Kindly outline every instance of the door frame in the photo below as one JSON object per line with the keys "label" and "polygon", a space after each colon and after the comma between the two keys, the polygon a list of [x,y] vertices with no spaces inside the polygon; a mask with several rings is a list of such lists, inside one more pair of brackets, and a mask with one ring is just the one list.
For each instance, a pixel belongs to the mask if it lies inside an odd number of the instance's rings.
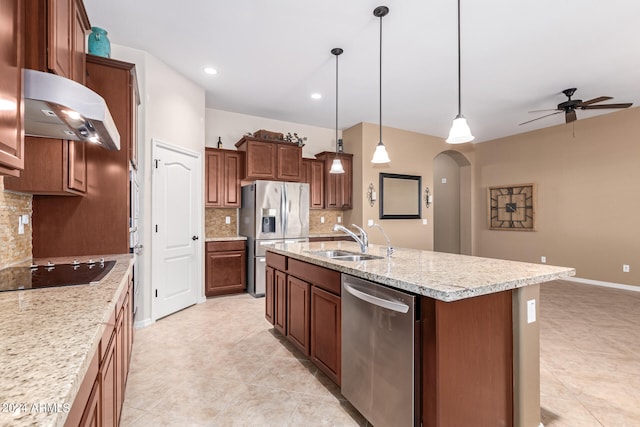
{"label": "door frame", "polygon": [[204,201],[202,153],[197,152],[189,149],[165,142],[156,138],[151,138],[152,151],[151,196],[151,224],[150,228],[151,236],[151,276],[150,280],[151,314],[151,322],[155,322],[158,318],[158,311],[156,299],[153,293],[155,288],[154,284],[158,269],[154,268],[163,260],[157,259],[162,250],[158,247],[159,242],[153,229],[157,223],[158,217],[157,197],[155,194],[158,184],[156,181],[155,166],[155,162],[158,157],[158,150],[161,148],[195,158],[196,166],[195,175],[197,177],[194,186],[196,193],[195,198],[196,202],[195,217],[197,235],[201,237],[195,246],[196,288],[196,303],[199,304],[206,301],[204,293],[203,247],[205,239],[204,232]]}

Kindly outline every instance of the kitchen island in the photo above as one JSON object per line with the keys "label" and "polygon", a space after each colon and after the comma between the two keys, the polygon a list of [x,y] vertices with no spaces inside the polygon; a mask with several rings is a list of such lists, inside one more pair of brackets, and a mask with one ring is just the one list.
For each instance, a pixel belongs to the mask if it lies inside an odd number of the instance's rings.
{"label": "kitchen island", "polygon": [[[0,406],[0,425],[16,427],[23,426],[62,426],[73,417],[79,417],[71,424],[76,425],[82,416],[85,402],[81,402],[81,408],[74,404],[76,397],[99,398],[92,391],[98,370],[103,358],[108,361],[111,332],[116,330],[116,310],[127,304],[124,298],[129,296],[133,261],[132,255],[102,256],[117,262],[112,269],[98,284],[0,292]],[[33,261],[44,265],[49,261],[59,264],[72,262],[74,258],[53,258]],[[124,352],[121,347],[120,360],[124,361]],[[115,382],[111,389],[117,393]],[[122,334],[128,333],[123,327]],[[130,317],[124,321],[132,322]]]}
{"label": "kitchen island", "polygon": [[[368,253],[381,258],[362,261],[346,261],[322,256],[322,252],[337,250],[360,252],[358,244],[350,242],[325,242],[321,243],[282,244],[270,249],[267,255],[267,284],[266,317],[322,370],[339,385],[343,375],[340,364],[341,298],[340,273],[418,295],[419,315],[416,339],[417,348],[415,411],[416,425],[433,426],[476,425],[537,427],[540,422],[539,387],[539,327],[537,321],[540,283],[574,275],[576,270],[569,268],[400,248],[388,259],[385,246],[369,245]],[[316,293],[323,298],[314,300]]]}

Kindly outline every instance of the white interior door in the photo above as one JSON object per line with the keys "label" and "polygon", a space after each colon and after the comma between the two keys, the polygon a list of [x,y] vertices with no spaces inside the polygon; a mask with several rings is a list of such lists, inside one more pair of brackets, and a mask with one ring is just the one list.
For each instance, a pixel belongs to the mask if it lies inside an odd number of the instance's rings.
{"label": "white interior door", "polygon": [[198,289],[202,288],[201,271],[201,250],[203,238],[201,240],[202,183],[200,167],[200,155],[180,147],[173,146],[157,140],[153,140],[152,209],[153,222],[151,231],[153,236],[152,259],[152,279],[153,283],[152,304],[152,312],[154,320],[166,316],[198,302]]}

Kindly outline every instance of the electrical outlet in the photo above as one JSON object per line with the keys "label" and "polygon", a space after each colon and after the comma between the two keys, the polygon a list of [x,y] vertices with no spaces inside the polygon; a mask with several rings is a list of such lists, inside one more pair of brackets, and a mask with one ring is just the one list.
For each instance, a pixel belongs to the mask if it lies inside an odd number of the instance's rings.
{"label": "electrical outlet", "polygon": [[225,219],[225,223],[227,224],[231,224],[231,220],[230,216],[226,216]]}
{"label": "electrical outlet", "polygon": [[22,217],[20,215],[19,217],[18,234],[24,234],[25,230],[24,229],[24,225],[22,221]]}
{"label": "electrical outlet", "polygon": [[424,225],[428,225],[428,221],[425,217],[425,219],[422,219],[422,224]]}
{"label": "electrical outlet", "polygon": [[29,214],[23,214],[22,217],[22,223],[26,225],[27,224],[29,224]]}
{"label": "electrical outlet", "polygon": [[441,181],[442,184],[446,184],[447,182],[447,178],[442,178]]}
{"label": "electrical outlet", "polygon": [[372,219],[368,219],[367,223],[369,227],[370,227],[374,225],[374,220]]}
{"label": "electrical outlet", "polygon": [[541,256],[540,260],[542,264],[546,263],[546,256]]}
{"label": "electrical outlet", "polygon": [[527,301],[527,322],[528,324],[532,323],[536,321],[536,301],[537,300],[533,299]]}
{"label": "electrical outlet", "polygon": [[321,216],[320,219],[321,224],[324,224],[325,223],[325,219],[324,216]]}
{"label": "electrical outlet", "polygon": [[630,266],[626,264],[623,264],[623,272],[627,273],[630,272]]}
{"label": "electrical outlet", "polygon": [[337,219],[337,223],[341,223],[342,221],[342,220],[341,216],[338,216]]}

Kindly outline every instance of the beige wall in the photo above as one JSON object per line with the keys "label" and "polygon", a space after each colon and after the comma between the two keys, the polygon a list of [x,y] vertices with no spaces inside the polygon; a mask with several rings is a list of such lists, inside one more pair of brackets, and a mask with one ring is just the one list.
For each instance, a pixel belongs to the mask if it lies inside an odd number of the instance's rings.
{"label": "beige wall", "polygon": [[[379,220],[379,200],[371,207],[367,199],[367,188],[371,182],[379,193],[379,172],[418,175],[422,177],[422,194],[426,185],[433,191],[433,160],[440,152],[451,150],[452,146],[445,143],[444,139],[436,137],[383,126],[383,140],[392,162],[387,165],[375,165],[370,162],[379,139],[379,126],[375,124],[361,123],[343,132],[345,152],[354,153],[354,183],[353,210],[344,212],[346,224],[355,223],[359,225],[366,224],[369,218],[381,224],[395,246],[431,250],[433,246],[433,209],[422,206],[422,218],[427,219],[429,225],[423,225],[421,219],[399,220]],[[385,240],[379,231],[373,229],[370,234],[370,242],[378,244],[386,244]],[[473,165],[473,146],[467,145],[452,148],[463,152]],[[437,194],[434,193],[434,200],[437,204]]]}
{"label": "beige wall", "polygon": [[[626,110],[531,132],[475,145],[475,203],[474,207],[475,255],[533,262],[540,262],[540,257],[545,255],[549,264],[575,267],[580,278],[640,286],[640,148],[640,107]],[[491,231],[487,228],[486,193],[489,186],[529,183],[537,183],[537,232]],[[622,273],[622,264],[630,264],[631,273]]]}
{"label": "beige wall", "polygon": [[434,223],[438,226],[434,228],[434,250],[441,252],[445,252],[459,254],[461,233],[460,224],[460,201],[461,197],[460,184],[460,167],[454,158],[444,153],[437,155],[434,161],[434,180],[433,193],[437,195],[437,204],[434,195],[433,213],[434,211]]}
{"label": "beige wall", "polygon": [[32,196],[28,195],[4,191],[4,179],[0,176],[0,269],[24,261],[30,260],[32,256],[32,236],[31,219],[25,227],[24,234],[18,234],[18,219],[19,215],[28,214],[30,219],[32,215]]}

